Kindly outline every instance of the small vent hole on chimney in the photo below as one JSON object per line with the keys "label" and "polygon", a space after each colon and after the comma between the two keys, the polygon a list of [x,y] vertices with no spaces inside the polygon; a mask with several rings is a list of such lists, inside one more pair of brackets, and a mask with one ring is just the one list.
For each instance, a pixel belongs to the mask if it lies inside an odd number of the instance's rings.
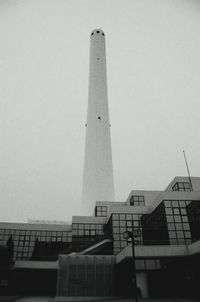
{"label": "small vent hole on chimney", "polygon": [[92,31],[91,35],[95,34],[93,33]]}
{"label": "small vent hole on chimney", "polygon": [[96,32],[99,33],[99,31]]}
{"label": "small vent hole on chimney", "polygon": [[102,117],[98,116],[98,119],[101,120],[101,118]]}
{"label": "small vent hole on chimney", "polygon": [[103,37],[104,35],[104,33],[102,32]]}

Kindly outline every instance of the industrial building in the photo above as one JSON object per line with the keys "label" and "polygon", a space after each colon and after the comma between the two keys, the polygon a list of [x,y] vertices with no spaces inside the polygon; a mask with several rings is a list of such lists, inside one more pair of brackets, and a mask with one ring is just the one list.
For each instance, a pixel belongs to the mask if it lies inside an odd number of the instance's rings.
{"label": "industrial building", "polygon": [[[115,202],[110,130],[110,124],[108,110],[105,45],[105,34],[101,29],[93,30],[90,36],[90,68],[88,110],[86,126],[86,135],[85,158],[83,178],[83,212],[86,216],[73,216],[71,224],[31,222],[27,223],[0,223],[0,295],[49,295],[61,298],[66,297],[131,297],[136,293],[142,297],[171,296],[185,297],[190,296],[199,297],[200,261],[200,177],[177,177],[162,191],[154,191],[132,190],[125,202]],[[125,236],[127,232],[133,235],[133,246]]]}
{"label": "industrial building", "polygon": [[97,201],[95,207],[93,216],[74,216],[71,225],[60,224],[34,224],[0,223],[1,265],[1,272],[0,289],[2,294],[37,294],[65,296],[133,296],[132,267],[132,250],[130,245],[124,237],[126,231],[140,230],[135,238],[135,262],[138,288],[142,297],[169,296],[199,296],[198,283],[200,275],[200,177],[191,177],[192,191],[189,179],[185,177],[176,177],[167,187],[164,191],[144,191],[132,190],[125,202],[105,202]]}

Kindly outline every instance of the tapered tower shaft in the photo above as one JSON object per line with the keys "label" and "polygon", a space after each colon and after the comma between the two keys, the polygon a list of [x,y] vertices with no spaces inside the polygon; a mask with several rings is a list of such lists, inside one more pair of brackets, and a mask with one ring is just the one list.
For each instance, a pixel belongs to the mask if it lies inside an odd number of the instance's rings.
{"label": "tapered tower shaft", "polygon": [[101,29],[97,29],[92,31],[90,38],[90,59],[89,80],[88,103],[86,129],[85,156],[84,161],[83,184],[82,200],[83,212],[85,214],[91,214],[94,208],[95,201],[114,201],[114,192],[113,169],[112,160],[111,141],[109,115],[107,89],[106,59],[105,46],[105,35]]}

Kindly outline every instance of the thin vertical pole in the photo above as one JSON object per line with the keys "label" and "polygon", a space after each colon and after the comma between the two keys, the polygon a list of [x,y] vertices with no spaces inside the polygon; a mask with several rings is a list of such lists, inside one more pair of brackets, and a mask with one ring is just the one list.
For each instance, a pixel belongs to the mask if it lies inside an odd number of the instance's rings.
{"label": "thin vertical pole", "polygon": [[133,232],[131,236],[132,244],[132,254],[133,260],[132,258],[133,262],[132,260],[133,272],[133,280],[134,284],[135,296],[135,302],[138,302],[137,287],[136,269],[135,260],[135,248],[134,237]]}
{"label": "thin vertical pole", "polygon": [[184,149],[183,152],[185,161],[188,174],[189,181],[190,183],[191,191],[193,191],[192,181],[191,180],[189,168],[187,161],[186,155]]}

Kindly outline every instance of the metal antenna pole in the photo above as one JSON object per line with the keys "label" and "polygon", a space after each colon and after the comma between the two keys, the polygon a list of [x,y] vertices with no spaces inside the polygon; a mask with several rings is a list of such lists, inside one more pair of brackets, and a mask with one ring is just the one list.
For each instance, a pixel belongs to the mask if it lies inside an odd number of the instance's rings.
{"label": "metal antenna pole", "polygon": [[183,151],[184,157],[187,170],[188,174],[188,176],[191,188],[191,191],[193,191],[192,181],[191,180],[189,168],[187,161],[186,155],[184,149]]}

